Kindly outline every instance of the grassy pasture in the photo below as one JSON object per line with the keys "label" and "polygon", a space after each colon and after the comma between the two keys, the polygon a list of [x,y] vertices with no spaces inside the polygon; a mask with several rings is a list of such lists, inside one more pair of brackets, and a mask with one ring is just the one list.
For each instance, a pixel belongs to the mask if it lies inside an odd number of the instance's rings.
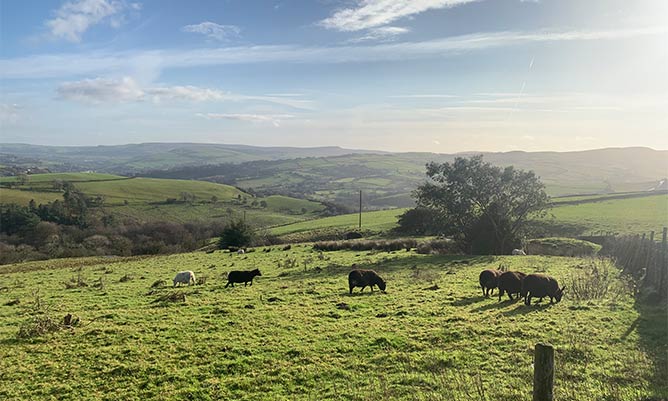
{"label": "grassy pasture", "polygon": [[[311,220],[275,227],[271,229],[271,233],[277,235],[282,235],[308,231],[335,228],[347,228],[354,229],[358,227],[359,215],[356,213],[348,214]],[[384,231],[391,229],[396,226],[397,217],[407,209],[391,209],[381,211],[363,212],[362,217],[362,228],[371,230]]]}
{"label": "grassy pasture", "polygon": [[[570,198],[560,198],[549,211],[548,215],[544,220],[564,224],[569,224],[580,226],[588,233],[597,231],[616,232],[622,234],[635,234],[652,231],[660,232],[664,226],[668,226],[668,193],[634,198],[618,199],[609,199],[604,195],[594,195]],[[358,223],[357,213],[349,214],[300,222],[273,228],[272,233],[280,235],[330,228],[356,228]],[[366,229],[383,231],[395,227],[399,215],[407,209],[392,209],[363,213],[362,226]],[[589,202],[575,205],[559,205],[560,201],[576,200]]]}
{"label": "grassy pasture", "polygon": [[[28,181],[28,185],[35,184],[47,183],[49,184],[55,180],[75,182],[109,180],[123,179],[127,177],[110,174],[97,173],[77,172],[79,173],[49,173],[29,175],[27,177]],[[8,176],[6,177],[0,177],[0,183],[15,182],[19,179],[15,176]]]}
{"label": "grassy pasture", "polygon": [[[144,178],[128,178],[114,175],[90,173],[60,173],[56,174],[38,174],[30,176],[30,181],[19,189],[0,188],[0,203],[15,203],[25,205],[33,198],[38,204],[62,199],[62,193],[52,189],[53,180],[66,180],[74,183],[75,187],[90,197],[101,196],[105,199],[104,212],[122,219],[129,219],[142,221],[161,220],[184,222],[217,218],[242,218],[244,210],[250,221],[261,227],[298,222],[314,216],[324,209],[324,205],[312,201],[281,196],[271,196],[264,198],[254,198],[235,187],[203,181]],[[249,205],[254,200],[265,200],[267,204],[266,208],[246,208],[236,202],[239,195],[246,198]],[[194,203],[166,203],[167,198],[180,199],[182,191],[192,193],[196,197]],[[4,182],[14,180],[17,177],[5,177]],[[214,196],[218,199],[214,204],[211,200]]]}
{"label": "grassy pasture", "polygon": [[57,200],[62,200],[62,193],[56,192],[41,192],[13,189],[2,188],[0,191],[0,204],[7,204],[11,203],[23,205],[28,205],[33,198],[37,204],[46,203]]}
{"label": "grassy pasture", "polygon": [[[471,257],[418,255],[412,252],[382,253],[329,252],[321,259],[307,246],[295,246],[289,251],[256,252],[243,255],[193,253],[158,257],[65,259],[0,266],[0,345],[3,353],[0,362],[0,398],[5,400],[46,399],[81,400],[182,400],[236,399],[241,400],[529,400],[532,377],[532,351],[534,343],[547,340],[556,347],[556,400],[638,400],[646,396],[667,396],[665,309],[636,309],[627,294],[591,301],[575,301],[567,295],[561,303],[527,307],[518,302],[483,298],[476,279],[480,270],[501,265],[527,272],[545,271],[563,281],[588,262],[584,259],[555,257]],[[81,318],[80,326],[38,338],[17,340],[17,330],[31,312],[37,291],[47,313],[60,318],[69,312]],[[388,294],[364,292],[348,296],[346,276],[352,263],[376,269],[388,282]],[[160,279],[170,283],[175,271],[192,269],[198,277],[207,276],[206,284],[176,290],[186,295],[186,303],[155,303],[156,299],[175,290],[164,287],[151,290],[151,284]],[[223,272],[257,267],[263,272],[252,287],[224,288]],[[66,290],[63,282],[80,275],[89,286]],[[19,298],[19,305],[7,306],[7,302]],[[285,267],[285,261],[293,259],[295,266]],[[103,288],[92,286],[101,279]]]}
{"label": "grassy pasture", "polygon": [[594,232],[599,231],[632,234],[648,233],[652,231],[660,232],[664,226],[668,226],[668,194],[662,194],[653,196],[623,199],[605,200],[574,205],[565,205],[553,207],[550,211],[555,220],[561,223],[575,224],[586,227],[587,232]]}

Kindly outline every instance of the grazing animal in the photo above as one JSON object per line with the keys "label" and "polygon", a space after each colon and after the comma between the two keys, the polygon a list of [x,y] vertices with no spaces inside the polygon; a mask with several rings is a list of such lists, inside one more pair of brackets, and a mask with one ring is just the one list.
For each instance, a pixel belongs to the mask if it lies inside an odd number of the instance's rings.
{"label": "grazing animal", "polygon": [[243,249],[239,249],[235,252],[240,255],[245,254],[245,250]]}
{"label": "grazing animal", "polygon": [[518,256],[516,255],[526,256],[526,252],[524,250],[520,249],[513,249],[512,251],[512,255]]}
{"label": "grazing animal", "polygon": [[196,283],[196,279],[194,273],[191,271],[182,271],[178,273],[177,273],[173,280],[173,284],[174,288],[177,284],[186,284],[190,285]]}
{"label": "grazing animal", "polygon": [[525,277],[522,283],[522,294],[524,297],[524,301],[526,305],[530,305],[532,296],[539,298],[538,302],[542,301],[543,297],[550,297],[550,303],[560,302],[566,287],[559,288],[557,280],[549,276],[542,274],[530,274]]}
{"label": "grazing animal", "polygon": [[364,288],[368,286],[370,287],[373,293],[373,286],[376,284],[381,291],[385,292],[386,286],[385,282],[375,271],[371,270],[356,270],[351,271],[348,276],[350,295],[353,291],[353,288],[358,287],[362,287],[361,292],[363,292]]}
{"label": "grazing animal", "polygon": [[250,271],[231,271],[227,276],[228,281],[225,287],[226,288],[231,284],[234,288],[234,283],[244,283],[244,286],[247,286],[249,282],[252,287],[253,282],[253,278],[257,276],[262,276],[262,275],[259,269],[255,269]]}
{"label": "grazing animal", "polygon": [[500,302],[504,292],[506,292],[510,300],[513,300],[512,294],[517,294],[519,298],[524,295],[522,292],[522,281],[526,275],[525,273],[519,272],[508,271],[501,274],[498,279],[498,283],[499,295],[498,297]]}
{"label": "grazing animal", "polygon": [[493,293],[494,288],[497,288],[498,284],[499,277],[503,272],[499,270],[492,269],[488,269],[481,272],[479,276],[479,282],[483,292],[483,296],[487,297]]}

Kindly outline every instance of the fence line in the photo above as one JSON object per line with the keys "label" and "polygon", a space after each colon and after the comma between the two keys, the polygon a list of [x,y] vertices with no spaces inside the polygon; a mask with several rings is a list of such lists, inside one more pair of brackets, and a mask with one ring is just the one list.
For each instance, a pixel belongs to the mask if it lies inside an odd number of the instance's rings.
{"label": "fence line", "polygon": [[650,232],[648,237],[645,232],[641,235],[627,235],[623,236],[609,235],[593,236],[584,238],[603,246],[600,254],[612,257],[621,268],[623,273],[633,278],[637,285],[638,290],[645,294],[656,293],[660,300],[668,300],[668,245],[667,241],[668,227],[663,227],[661,242],[655,241],[655,231]]}

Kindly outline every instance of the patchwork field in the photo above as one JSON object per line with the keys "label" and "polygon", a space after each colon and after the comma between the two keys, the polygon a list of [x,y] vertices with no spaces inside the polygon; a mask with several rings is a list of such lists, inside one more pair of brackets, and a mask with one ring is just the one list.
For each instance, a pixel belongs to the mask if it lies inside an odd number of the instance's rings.
{"label": "patchwork field", "polygon": [[[410,252],[387,253],[334,251],[320,256],[304,244],[285,252],[277,248],[240,255],[195,253],[156,257],[67,259],[0,266],[0,339],[3,355],[0,359],[0,398],[6,400],[46,399],[81,400],[133,399],[190,400],[230,399],[243,400],[515,400],[530,399],[533,345],[541,340],[551,342],[556,348],[556,400],[638,400],[649,396],[668,397],[665,309],[636,307],[611,270],[613,291],[600,300],[576,301],[568,292],[561,304],[525,306],[519,302],[482,297],[476,280],[481,269],[500,267],[529,272],[547,272],[568,285],[569,278],[593,262],[584,259],[552,257],[476,257],[420,255]],[[388,281],[387,294],[367,291],[349,296],[346,277],[352,263],[378,271]],[[49,316],[59,320],[68,312],[81,319],[77,326],[40,337],[16,338],[20,327],[29,328],[31,316]],[[224,288],[223,273],[235,269],[244,270],[259,267],[263,273],[251,287]],[[184,269],[192,269],[199,278],[206,277],[204,285],[175,289],[169,288],[174,273]],[[169,294],[185,294],[185,302],[158,301]],[[154,284],[162,279],[167,286]]]}
{"label": "patchwork field", "polygon": [[[88,173],[54,173],[32,175],[25,184],[12,189],[0,188],[0,203],[15,203],[25,205],[33,198],[37,204],[62,199],[62,192],[53,188],[55,181],[68,181],[89,197],[103,197],[104,204],[100,213],[110,214],[120,219],[129,219],[141,221],[162,220],[181,222],[219,218],[242,218],[245,211],[248,220],[261,227],[297,222],[317,216],[325,207],[320,203],[283,196],[271,196],[264,198],[257,198],[232,186],[202,181],[147,178],[130,178],[106,174]],[[194,196],[194,202],[175,202],[181,199],[183,192]],[[17,181],[17,177],[2,177],[0,184]],[[240,199],[247,199],[245,204],[240,203]],[[263,201],[267,204],[263,207],[258,204]],[[257,202],[256,206],[251,205],[253,201]]]}
{"label": "patchwork field", "polygon": [[600,231],[627,234],[635,234],[648,233],[652,231],[661,232],[662,228],[668,225],[668,194],[634,198],[605,200],[574,205],[565,205],[554,207],[549,211],[557,222],[584,226],[589,234]]}
{"label": "patchwork field", "polygon": [[[311,220],[275,227],[270,230],[272,234],[281,235],[324,229],[356,229],[359,224],[359,213],[348,214]],[[377,231],[388,231],[396,226],[398,216],[407,210],[405,209],[392,209],[380,211],[363,212],[362,217],[362,228]]]}
{"label": "patchwork field", "polygon": [[[660,232],[664,226],[668,226],[668,194],[662,194],[622,199],[609,199],[609,195],[594,195],[579,197],[557,199],[547,215],[543,221],[580,227],[583,234],[594,233],[599,231],[623,234],[636,234],[647,233],[651,231]],[[349,214],[306,221],[273,228],[272,233],[279,235],[331,228],[354,229],[358,227],[358,213]],[[363,213],[362,228],[377,231],[384,231],[396,227],[397,217],[407,209],[393,209],[387,210]],[[568,201],[580,201],[585,202],[580,204],[561,204]]]}

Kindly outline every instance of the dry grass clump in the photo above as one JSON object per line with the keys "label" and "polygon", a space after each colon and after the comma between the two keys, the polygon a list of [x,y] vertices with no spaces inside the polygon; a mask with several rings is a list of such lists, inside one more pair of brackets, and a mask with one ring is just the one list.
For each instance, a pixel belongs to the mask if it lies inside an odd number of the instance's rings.
{"label": "dry grass clump", "polygon": [[72,277],[69,281],[62,283],[64,284],[66,289],[72,289],[76,288],[87,287],[88,285],[84,278],[83,277],[81,270],[80,269],[76,277]]}
{"label": "dry grass clump", "polygon": [[602,299],[612,295],[619,295],[625,291],[617,281],[617,273],[610,260],[602,258],[592,258],[585,263],[578,266],[579,269],[576,270],[567,278],[566,285],[569,296],[577,300],[583,300]]}
{"label": "dry grass clump", "polygon": [[185,303],[186,301],[186,294],[183,292],[178,291],[176,292],[171,292],[163,295],[157,298],[153,303]]}
{"label": "dry grass clump", "polygon": [[418,244],[416,251],[420,254],[431,254],[440,255],[451,254],[455,254],[459,252],[459,248],[455,242],[451,240],[445,239],[437,239],[426,242]]}

